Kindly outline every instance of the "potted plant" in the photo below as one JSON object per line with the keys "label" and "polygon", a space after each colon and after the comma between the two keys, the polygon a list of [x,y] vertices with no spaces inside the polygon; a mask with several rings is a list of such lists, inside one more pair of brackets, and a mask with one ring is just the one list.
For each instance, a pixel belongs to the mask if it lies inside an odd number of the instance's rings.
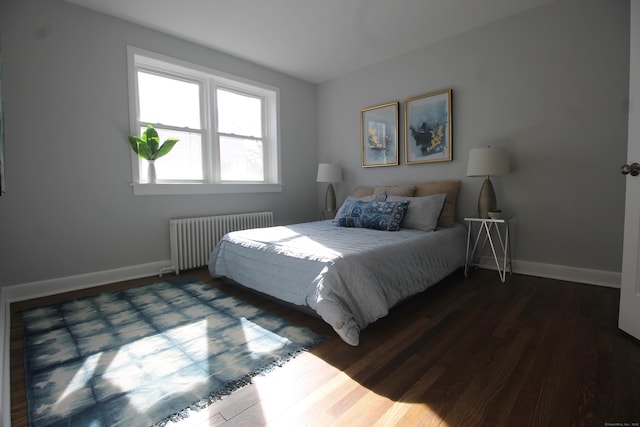
{"label": "potted plant", "polygon": [[135,153],[140,157],[148,161],[148,183],[156,183],[156,178],[154,161],[159,158],[169,153],[174,146],[179,140],[178,138],[169,138],[160,145],[160,141],[158,133],[150,123],[140,137],[136,136],[129,136],[128,139]]}

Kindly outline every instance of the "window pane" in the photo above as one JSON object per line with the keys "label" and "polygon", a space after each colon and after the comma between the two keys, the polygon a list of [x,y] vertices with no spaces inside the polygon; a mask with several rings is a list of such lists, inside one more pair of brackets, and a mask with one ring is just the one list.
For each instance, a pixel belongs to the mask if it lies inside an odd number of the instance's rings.
{"label": "window pane", "polygon": [[259,140],[253,140],[221,136],[220,141],[221,175],[221,180],[226,181],[264,181],[263,142]]}
{"label": "window pane", "polygon": [[200,91],[199,84],[157,75],[138,70],[138,80],[140,111],[140,120],[144,122],[157,123],[179,127],[188,127],[194,129],[200,129]]}
{"label": "window pane", "polygon": [[262,102],[260,98],[252,97],[239,94],[218,88],[217,92],[218,132],[262,138]]}
{"label": "window pane", "polygon": [[[188,180],[203,181],[202,148],[202,139],[200,133],[193,133],[176,131],[172,131],[156,128],[160,138],[161,143],[170,137],[177,137],[179,141],[168,154],[155,161],[156,175],[158,180]],[[146,162],[143,162],[145,170],[141,170],[141,176],[146,178]],[[145,128],[141,128],[142,133]]]}

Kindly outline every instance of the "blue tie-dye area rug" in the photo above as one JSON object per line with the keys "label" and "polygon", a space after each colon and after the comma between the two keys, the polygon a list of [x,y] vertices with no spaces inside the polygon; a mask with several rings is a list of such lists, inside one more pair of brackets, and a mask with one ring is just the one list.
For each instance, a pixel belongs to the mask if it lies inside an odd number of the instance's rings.
{"label": "blue tie-dye area rug", "polygon": [[35,427],[46,426],[139,426],[164,425],[167,421],[187,417],[190,410],[198,410],[251,381],[251,377],[269,370],[324,339],[310,330],[289,324],[282,319],[241,301],[197,280],[182,277],[127,290],[108,292],[95,296],[24,311],[26,389],[30,424]]}

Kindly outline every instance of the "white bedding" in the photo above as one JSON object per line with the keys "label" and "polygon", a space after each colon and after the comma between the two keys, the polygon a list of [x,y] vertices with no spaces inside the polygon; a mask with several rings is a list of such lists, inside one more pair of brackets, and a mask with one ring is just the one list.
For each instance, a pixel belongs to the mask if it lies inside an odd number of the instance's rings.
{"label": "white bedding", "polygon": [[210,256],[209,271],[214,276],[225,276],[242,285],[291,303],[309,307],[314,310],[350,345],[358,345],[360,330],[388,313],[388,309],[407,297],[423,291],[465,264],[466,231],[462,225],[427,232],[411,229],[402,229],[396,232],[339,227],[332,221],[314,222],[233,232],[225,235]]}

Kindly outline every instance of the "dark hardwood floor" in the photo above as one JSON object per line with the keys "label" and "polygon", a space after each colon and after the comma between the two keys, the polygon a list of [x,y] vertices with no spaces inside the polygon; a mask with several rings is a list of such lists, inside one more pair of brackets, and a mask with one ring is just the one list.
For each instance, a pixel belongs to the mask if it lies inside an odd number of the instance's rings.
{"label": "dark hardwood floor", "polygon": [[[267,375],[256,377],[252,383],[175,425],[182,426],[230,425],[317,426],[337,425],[360,426],[380,425],[503,426],[573,426],[640,425],[640,342],[617,329],[619,290],[519,275],[513,275],[507,284],[500,284],[496,271],[476,270],[466,279],[460,270],[434,287],[394,308],[389,315],[362,331],[360,347],[347,346],[322,321],[222,281],[210,280],[205,269],[186,273],[296,323],[330,336],[327,340]],[[157,276],[51,297],[11,304],[11,393],[13,426],[28,426],[24,393],[21,310],[70,298],[157,281]]]}

